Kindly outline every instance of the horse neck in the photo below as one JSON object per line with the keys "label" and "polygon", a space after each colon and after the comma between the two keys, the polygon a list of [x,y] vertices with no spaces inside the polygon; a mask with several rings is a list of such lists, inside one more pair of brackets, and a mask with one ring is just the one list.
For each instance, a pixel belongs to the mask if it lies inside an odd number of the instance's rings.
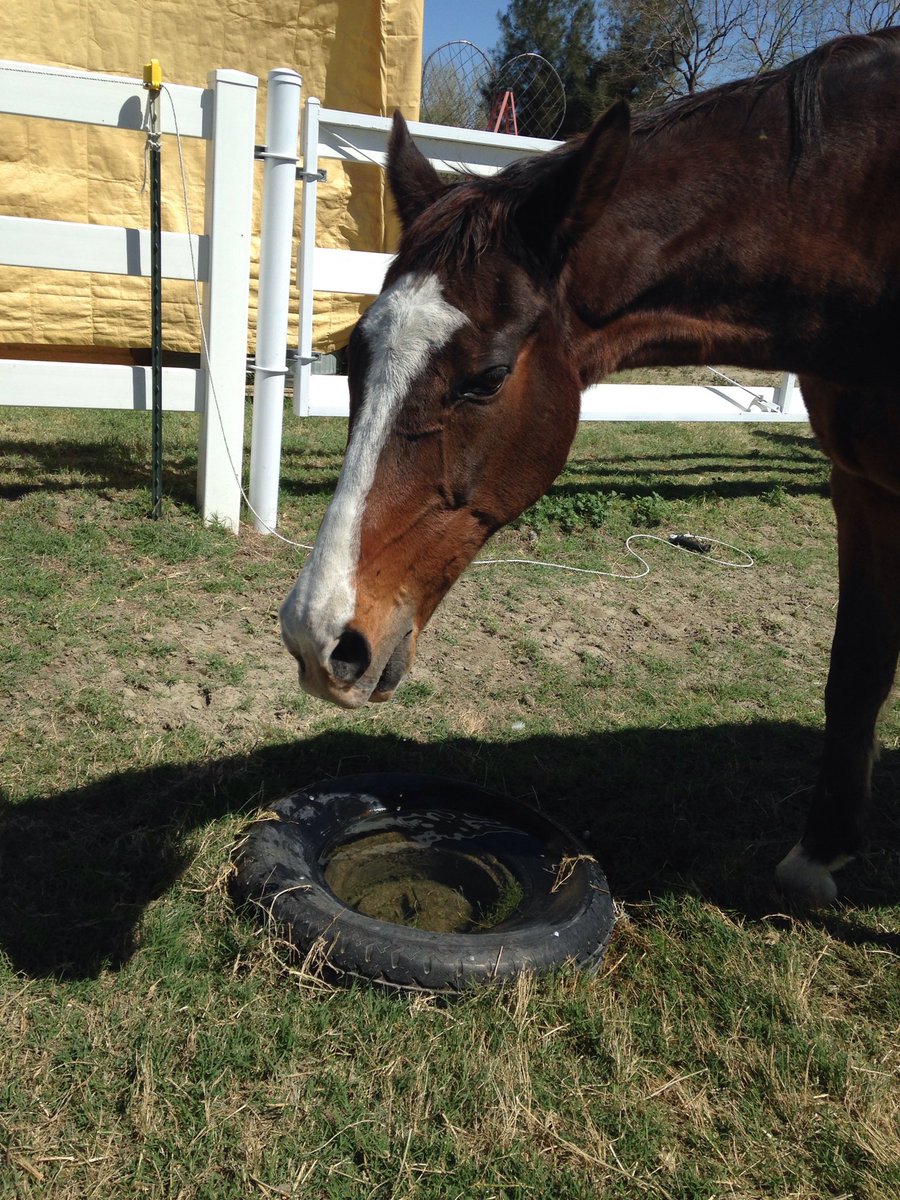
{"label": "horse neck", "polygon": [[[731,139],[699,136],[691,121],[657,137],[638,136],[617,189],[594,229],[576,251],[563,284],[572,318],[572,333],[585,385],[622,368],[661,365],[673,366],[714,362],[769,368],[784,366],[784,346],[770,280],[784,280],[791,294],[804,272],[793,244],[803,231],[793,227],[796,215],[784,201],[789,188],[787,120],[780,131],[761,136],[755,132]],[[773,153],[772,142],[777,137],[781,149]]]}

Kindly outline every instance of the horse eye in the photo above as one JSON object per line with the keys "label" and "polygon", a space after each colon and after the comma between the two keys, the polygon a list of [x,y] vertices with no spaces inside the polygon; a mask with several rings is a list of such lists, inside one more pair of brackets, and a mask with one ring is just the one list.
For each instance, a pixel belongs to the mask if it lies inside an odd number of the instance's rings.
{"label": "horse eye", "polygon": [[455,398],[462,400],[479,401],[492,397],[499,391],[510,372],[510,368],[506,366],[494,366],[467,380],[456,389]]}

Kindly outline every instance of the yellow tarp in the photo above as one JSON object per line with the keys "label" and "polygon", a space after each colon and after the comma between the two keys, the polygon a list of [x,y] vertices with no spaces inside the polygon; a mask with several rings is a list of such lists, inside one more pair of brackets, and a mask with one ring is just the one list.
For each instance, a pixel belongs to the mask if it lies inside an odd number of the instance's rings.
{"label": "yellow tarp", "polygon": [[[274,67],[292,67],[303,76],[303,97],[317,96],[325,107],[385,116],[397,107],[414,119],[418,114],[424,0],[205,0],[96,0],[88,5],[82,0],[22,0],[6,6],[0,36],[0,58],[142,78],[143,63],[158,58],[165,81],[203,87],[210,69],[231,67],[260,77],[256,142],[265,141],[265,75]],[[147,192],[142,193],[144,135],[135,132],[0,115],[0,210],[2,214],[147,228],[149,221]],[[72,272],[0,267],[0,342],[146,347],[149,343],[149,283],[145,280]],[[380,251],[392,249],[393,227],[382,171],[375,167],[328,163],[328,183],[319,186],[319,244]],[[164,281],[164,341],[170,350],[198,350],[199,336],[192,284]],[[360,305],[350,297],[320,297],[315,328],[316,346],[327,351],[344,344]],[[186,223],[175,141],[163,138],[163,229],[183,231]],[[193,231],[203,227],[204,146],[191,140],[184,141]],[[262,168],[258,163],[251,296],[251,343],[255,326],[259,217]],[[296,344],[296,294],[290,342]]]}

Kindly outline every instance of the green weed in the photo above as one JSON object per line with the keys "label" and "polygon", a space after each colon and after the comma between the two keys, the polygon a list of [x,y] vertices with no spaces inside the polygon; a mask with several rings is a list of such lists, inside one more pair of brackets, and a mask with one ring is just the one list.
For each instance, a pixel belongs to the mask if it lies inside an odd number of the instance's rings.
{"label": "green weed", "polygon": [[632,520],[636,526],[649,528],[658,526],[670,519],[671,505],[660,495],[655,491],[646,496],[638,497],[631,502],[631,514]]}
{"label": "green weed", "polygon": [[619,497],[614,491],[606,494],[580,493],[572,495],[551,493],[540,500],[523,514],[516,523],[517,528],[531,528],[540,533],[554,525],[566,534],[584,528],[600,528],[608,518],[611,507]]}

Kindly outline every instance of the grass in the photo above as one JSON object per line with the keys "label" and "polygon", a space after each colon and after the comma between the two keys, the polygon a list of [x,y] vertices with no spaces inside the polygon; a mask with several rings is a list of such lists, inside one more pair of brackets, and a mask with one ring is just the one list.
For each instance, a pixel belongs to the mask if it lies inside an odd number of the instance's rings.
{"label": "grass", "polygon": [[[884,714],[872,851],[844,874],[842,904],[813,918],[786,914],[769,885],[771,866],[795,836],[819,751],[822,691],[835,598],[833,534],[824,465],[802,426],[597,426],[581,431],[569,466],[548,498],[491,546],[492,554],[633,571],[620,543],[634,528],[702,533],[751,551],[753,571],[728,570],[648,543],[652,574],[634,583],[515,567],[472,568],[435,616],[413,677],[395,704],[344,714],[303,696],[278,641],[277,608],[302,556],[276,540],[203,528],[192,507],[195,423],[166,418],[166,520],[148,522],[148,428],[133,414],[3,410],[0,425],[0,1197],[98,1198],[469,1197],[887,1200],[900,1192],[898,1029],[900,1025],[900,829],[890,807],[900,766],[897,712]],[[599,977],[567,973],[445,1003],[327,986],[265,930],[234,914],[224,881],[232,845],[257,807],[303,782],[356,770],[420,769],[464,777],[532,801],[574,827],[603,866],[623,912]],[[282,527],[302,542],[313,534],[341,462],[342,423],[287,420]]]}

